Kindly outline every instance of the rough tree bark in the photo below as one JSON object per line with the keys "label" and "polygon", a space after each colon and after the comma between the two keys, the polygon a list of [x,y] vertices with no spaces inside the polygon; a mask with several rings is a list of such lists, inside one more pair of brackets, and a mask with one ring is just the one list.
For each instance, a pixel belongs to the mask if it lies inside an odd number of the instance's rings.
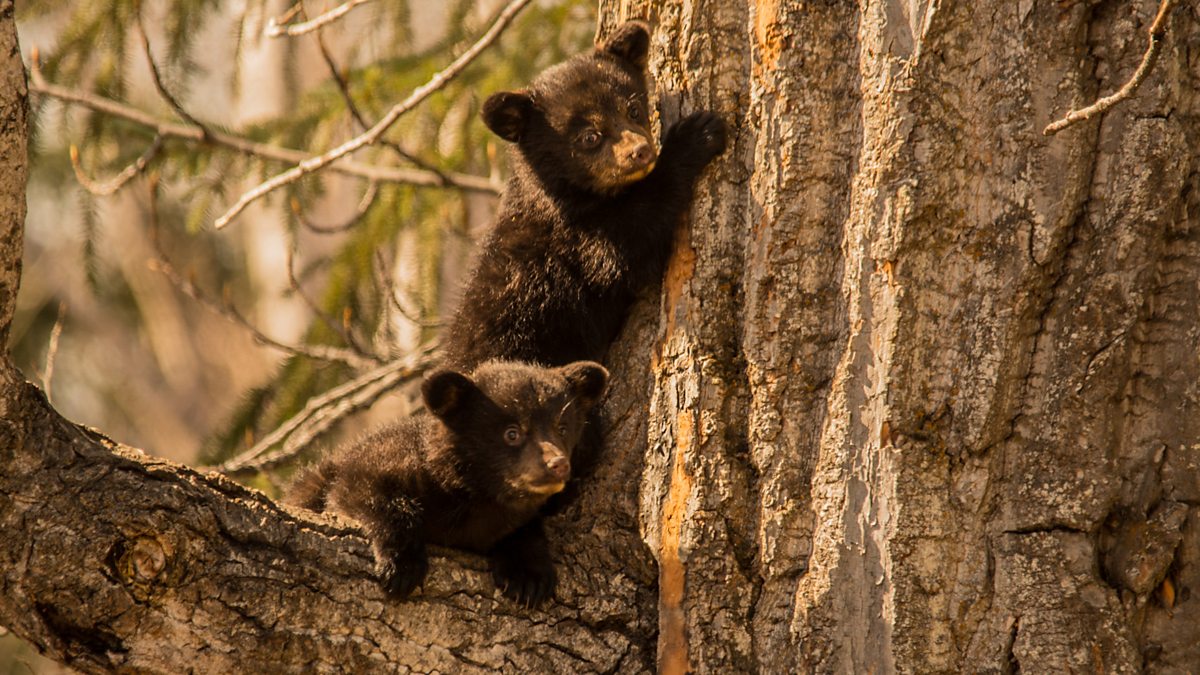
{"label": "rough tree bark", "polygon": [[[1132,100],[1049,139],[1039,132],[1049,120],[1120,86],[1139,62],[1157,1],[945,3],[876,0],[848,3],[763,0],[755,3],[603,2],[603,28],[637,16],[656,24],[652,61],[665,120],[698,108],[716,108],[737,125],[733,147],[707,179],[659,294],[639,305],[614,353],[607,461],[568,512],[551,521],[555,551],[565,570],[559,601],[543,611],[520,612],[492,594],[478,558],[444,551],[422,596],[402,604],[385,601],[370,577],[368,547],[351,525],[289,511],[227,480],[146,458],[60,419],[6,361],[0,367],[0,622],[60,659],[83,669],[215,670],[394,667],[418,670],[881,672],[1186,672],[1200,657],[1200,513],[1200,12],[1186,3],[1172,14],[1160,62]],[[23,88],[12,42],[12,0],[0,0],[0,73],[0,154],[7,169],[23,151]],[[1,175],[0,336],[8,326],[19,269],[22,175]]]}

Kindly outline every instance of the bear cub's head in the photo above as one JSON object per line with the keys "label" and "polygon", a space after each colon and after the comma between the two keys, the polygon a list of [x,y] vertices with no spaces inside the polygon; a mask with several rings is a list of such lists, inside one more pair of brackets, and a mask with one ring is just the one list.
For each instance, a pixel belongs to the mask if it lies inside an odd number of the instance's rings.
{"label": "bear cub's head", "polygon": [[520,153],[544,184],[566,183],[575,188],[605,195],[616,193],[649,174],[658,158],[655,142],[650,130],[647,85],[644,72],[649,42],[649,29],[642,22],[628,22],[590,53],[579,55],[544,71],[525,89],[494,94],[485,101],[482,113],[485,124],[500,137],[517,144]]}
{"label": "bear cub's head", "polygon": [[451,370],[438,370],[423,381],[422,392],[426,408],[444,424],[452,452],[471,489],[507,505],[539,503],[563,489],[570,476],[572,454],[583,433],[588,411],[599,401],[608,383],[608,371],[595,362],[581,361],[553,369],[518,362],[492,361],[480,365],[470,376]]}

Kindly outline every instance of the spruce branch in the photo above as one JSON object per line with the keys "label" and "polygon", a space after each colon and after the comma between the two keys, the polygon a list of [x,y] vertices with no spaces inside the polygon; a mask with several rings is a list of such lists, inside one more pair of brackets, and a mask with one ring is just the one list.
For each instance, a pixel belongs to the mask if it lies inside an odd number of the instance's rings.
{"label": "spruce branch", "polygon": [[110,196],[121,189],[137,176],[142,175],[163,147],[163,135],[156,135],[151,145],[131,164],[127,166],[111,179],[99,183],[86,175],[82,166],[78,147],[73,144],[69,146],[69,157],[77,182],[90,193],[97,196]]}
{"label": "spruce branch", "polygon": [[301,411],[286,421],[245,452],[219,465],[217,469],[224,473],[263,471],[293,458],[302,452],[317,438],[343,418],[374,403],[379,397],[406,382],[421,376],[434,362],[435,343],[428,343],[409,355],[376,368],[309,400]]}
{"label": "spruce branch", "polygon": [[201,122],[187,111],[176,97],[167,89],[158,66],[154,58],[145,27],[139,5],[136,11],[136,23],[137,31],[145,58],[149,66],[155,88],[158,93],[177,115],[186,122],[198,128],[206,139],[211,137],[212,133],[208,126]]}
{"label": "spruce branch", "polygon": [[351,229],[364,217],[374,203],[379,193],[378,182],[370,181],[353,214],[343,222],[330,225],[324,225],[313,222],[304,212],[299,200],[294,197],[290,200],[290,206],[294,216],[301,225],[312,232],[323,235],[342,233]]}
{"label": "spruce branch", "polygon": [[299,14],[303,13],[303,4],[299,2],[281,16],[270,18],[264,31],[265,35],[272,38],[283,37],[295,37],[319,30],[343,17],[356,7],[372,0],[347,0],[346,2],[309,20],[294,24],[288,23]]}
{"label": "spruce branch", "polygon": [[340,337],[350,350],[377,363],[382,362],[384,359],[367,351],[361,346],[350,328],[348,321],[339,322],[322,309],[303,289],[295,273],[295,261],[296,243],[294,239],[287,251],[286,264],[287,275],[291,291],[296,294],[309,309],[315,315],[332,331]]}
{"label": "spruce branch", "polygon": [[[350,92],[349,84],[335,61],[322,33],[318,32],[316,36],[319,50],[330,74],[336,85],[350,114],[362,131],[370,129],[373,125],[368,122]],[[380,140],[379,144],[387,148],[399,157],[419,168],[433,173],[440,177],[445,185],[453,185],[453,178],[439,168],[428,163],[403,148],[396,142],[385,138]]]}
{"label": "spruce branch", "polygon": [[[165,139],[174,138],[198,144],[208,144],[262,159],[290,164],[301,163],[313,158],[309,154],[298,150],[256,142],[235,135],[213,130],[206,131],[192,124],[182,124],[164,121],[139,109],[111,99],[47,82],[38,66],[36,49],[31,58],[29,90],[37,94],[79,105],[100,113],[125,120],[149,129]],[[425,170],[375,165],[340,158],[327,164],[332,171],[369,180],[427,187],[442,187],[446,184],[439,175]],[[451,186],[464,190],[494,195],[500,194],[500,186],[489,178],[458,173],[448,173]]]}
{"label": "spruce branch", "polygon": [[1148,33],[1148,45],[1141,62],[1131,78],[1114,94],[1097,100],[1092,104],[1081,109],[1068,112],[1065,117],[1048,125],[1043,131],[1043,135],[1050,136],[1076,123],[1104,113],[1133,94],[1148,75],[1156,61],[1166,29],[1166,18],[1174,0],[1163,0]]}
{"label": "spruce branch", "polygon": [[181,292],[197,303],[247,331],[258,343],[269,346],[294,356],[301,356],[321,361],[343,363],[360,372],[378,365],[382,360],[370,355],[362,355],[351,350],[323,345],[298,345],[285,343],[268,336],[239,312],[225,292],[221,302],[213,301],[190,279],[184,277],[172,264],[161,244],[157,200],[158,189],[157,180],[152,177],[149,191],[150,239],[156,257],[148,262],[149,268],[162,274]]}
{"label": "spruce branch", "polygon": [[515,17],[532,0],[513,0],[498,16],[487,32],[473,45],[446,68],[436,74],[425,84],[412,91],[408,97],[396,105],[378,122],[366,132],[321,155],[304,160],[292,168],[264,182],[243,194],[229,210],[214,221],[214,227],[219,230],[227,226],[249,205],[276,190],[297,181],[305,176],[323,169],[356,150],[375,143],[399,118],[449,82],[460,73],[489,46],[494,42]]}

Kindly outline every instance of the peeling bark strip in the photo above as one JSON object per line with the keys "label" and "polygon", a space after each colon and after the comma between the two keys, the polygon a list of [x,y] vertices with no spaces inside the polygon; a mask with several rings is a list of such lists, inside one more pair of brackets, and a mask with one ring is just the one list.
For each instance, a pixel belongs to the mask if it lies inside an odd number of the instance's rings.
{"label": "peeling bark strip", "polygon": [[[698,108],[719,110],[736,128],[729,151],[709,173],[675,251],[662,298],[640,304],[610,356],[608,454],[573,506],[548,524],[563,586],[547,612],[521,612],[494,597],[479,558],[449,552],[418,600],[400,605],[384,600],[370,575],[367,543],[349,525],[290,512],[227,480],[136,456],[63,421],[6,365],[0,375],[0,623],[82,670],[379,669],[536,672],[1190,672],[1200,660],[1200,178],[1199,15],[1180,10],[1164,17],[1170,37],[1136,95],[1065,139],[1042,137],[1039,126],[1056,112],[1115,88],[1138,64],[1158,1],[941,3],[868,0],[856,4],[772,0],[746,4],[602,2],[602,25],[646,17],[655,27],[651,59],[663,121]],[[0,247],[0,289],[16,289],[19,236]],[[24,137],[12,106],[4,108],[0,154]],[[0,0],[0,47],[11,32],[11,0]],[[9,180],[0,200],[21,195]]]}
{"label": "peeling bark strip", "polygon": [[658,666],[660,672],[669,675],[679,675],[690,672],[691,668],[688,658],[688,644],[685,615],[683,604],[685,579],[684,562],[681,558],[680,549],[683,524],[687,515],[689,497],[691,493],[691,478],[687,473],[680,453],[693,453],[693,423],[686,413],[681,413],[677,419],[676,455],[674,459],[669,488],[662,515],[662,556],[659,562],[660,605],[659,609],[660,627]]}

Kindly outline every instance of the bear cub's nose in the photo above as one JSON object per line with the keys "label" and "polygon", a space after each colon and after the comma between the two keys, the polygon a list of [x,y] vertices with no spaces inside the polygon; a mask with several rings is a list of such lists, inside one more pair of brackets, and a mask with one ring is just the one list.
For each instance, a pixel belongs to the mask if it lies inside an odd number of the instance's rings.
{"label": "bear cub's nose", "polygon": [[551,475],[560,480],[564,480],[568,477],[570,470],[570,462],[566,457],[558,456],[551,459],[547,464],[547,469]]}
{"label": "bear cub's nose", "polygon": [[632,164],[639,166],[645,166],[655,159],[655,153],[647,142],[642,142],[636,146],[630,151],[629,158]]}

